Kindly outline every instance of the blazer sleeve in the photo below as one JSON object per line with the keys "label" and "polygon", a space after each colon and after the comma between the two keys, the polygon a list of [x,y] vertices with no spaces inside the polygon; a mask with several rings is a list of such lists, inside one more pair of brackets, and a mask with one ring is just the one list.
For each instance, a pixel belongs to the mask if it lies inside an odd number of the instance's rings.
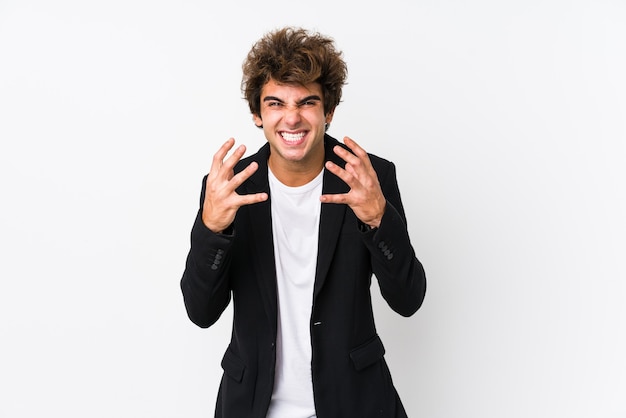
{"label": "blazer sleeve", "polygon": [[204,176],[200,201],[200,206],[191,231],[191,246],[186,261],[185,269],[180,284],[187,313],[191,321],[197,325],[204,328],[209,327],[217,321],[230,302],[229,273],[230,255],[234,234],[232,227],[223,233],[217,234],[208,229],[202,221],[202,208],[204,200],[206,176]]}
{"label": "blazer sleeve", "polygon": [[382,295],[392,309],[403,316],[410,316],[418,310],[424,300],[426,289],[426,276],[421,262],[417,259],[408,234],[406,219],[397,182],[395,167],[392,162],[378,163],[377,171],[382,190],[387,202],[385,211],[379,227],[364,232],[364,241],[370,252],[372,263],[372,270],[378,281]]}

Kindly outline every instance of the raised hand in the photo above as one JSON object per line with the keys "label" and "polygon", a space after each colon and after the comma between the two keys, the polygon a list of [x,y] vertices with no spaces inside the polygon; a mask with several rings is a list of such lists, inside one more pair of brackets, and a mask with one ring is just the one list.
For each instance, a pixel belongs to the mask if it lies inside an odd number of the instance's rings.
{"label": "raised hand", "polygon": [[235,144],[235,140],[231,138],[220,147],[213,157],[212,165],[206,180],[206,187],[202,215],[203,222],[207,228],[216,233],[222,233],[233,221],[237,211],[241,206],[265,201],[268,197],[267,193],[259,193],[247,195],[239,195],[235,190],[258,169],[258,164],[254,161],[238,174],[234,174],[233,168],[242,157],[246,150],[244,145],[238,146],[229,157],[225,160],[227,154]]}
{"label": "raised hand", "polygon": [[328,170],[339,177],[350,187],[350,192],[343,194],[330,194],[322,195],[320,199],[323,203],[330,203],[347,204],[362,222],[374,228],[379,226],[386,206],[386,200],[381,189],[376,172],[373,168],[367,152],[349,137],[344,137],[344,143],[354,152],[352,153],[339,146],[335,146],[333,151],[346,162],[345,170],[328,160],[325,165]]}

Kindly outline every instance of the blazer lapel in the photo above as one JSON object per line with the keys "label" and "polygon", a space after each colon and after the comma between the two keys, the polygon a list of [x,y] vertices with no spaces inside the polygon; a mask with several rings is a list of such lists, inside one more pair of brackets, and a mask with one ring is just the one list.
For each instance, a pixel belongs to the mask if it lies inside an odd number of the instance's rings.
{"label": "blazer lapel", "polygon": [[[318,250],[318,256],[314,288],[314,299],[318,295],[322,288],[327,275],[341,229],[347,206],[343,204],[322,204],[320,218]],[[331,194],[346,193],[350,190],[347,184],[329,171],[325,171],[323,177],[323,194]],[[325,158],[342,167],[345,167],[345,162],[334,153],[332,149],[335,145],[341,145],[338,141],[327,135],[325,137]]]}
{"label": "blazer lapel", "polygon": [[[259,279],[259,286],[265,308],[271,322],[275,327],[277,315],[277,299],[276,276],[272,231],[270,197],[267,201],[247,206],[248,223],[251,227],[251,236],[248,241],[254,254],[255,270],[262,273],[256,275]],[[268,170],[267,162],[269,155],[269,145],[265,144],[252,158],[260,165],[257,170],[241,187],[242,193],[249,194],[263,192],[269,193]]]}

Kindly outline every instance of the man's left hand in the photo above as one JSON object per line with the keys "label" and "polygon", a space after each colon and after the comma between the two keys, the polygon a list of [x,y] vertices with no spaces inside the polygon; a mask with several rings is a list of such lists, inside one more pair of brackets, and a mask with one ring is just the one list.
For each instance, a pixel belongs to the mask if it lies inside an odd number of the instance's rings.
{"label": "man's left hand", "polygon": [[341,179],[350,187],[350,192],[343,194],[325,194],[320,197],[321,203],[328,203],[347,204],[361,221],[372,228],[378,228],[385,210],[386,200],[381,189],[376,172],[373,168],[367,152],[349,137],[344,137],[344,143],[353,153],[339,146],[335,146],[333,151],[346,162],[344,169],[329,161],[326,162],[325,167]]}

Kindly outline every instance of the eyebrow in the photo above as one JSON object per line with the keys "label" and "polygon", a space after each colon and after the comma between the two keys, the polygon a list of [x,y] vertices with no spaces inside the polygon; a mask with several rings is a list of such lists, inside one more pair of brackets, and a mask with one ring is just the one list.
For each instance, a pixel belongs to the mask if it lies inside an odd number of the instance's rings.
{"label": "eyebrow", "polygon": [[[317,95],[311,95],[302,99],[297,102],[297,106],[311,100],[321,101],[321,98]],[[263,102],[272,101],[276,101],[282,103],[284,103],[285,102],[281,99],[277,97],[273,96],[267,96],[263,98]]]}

